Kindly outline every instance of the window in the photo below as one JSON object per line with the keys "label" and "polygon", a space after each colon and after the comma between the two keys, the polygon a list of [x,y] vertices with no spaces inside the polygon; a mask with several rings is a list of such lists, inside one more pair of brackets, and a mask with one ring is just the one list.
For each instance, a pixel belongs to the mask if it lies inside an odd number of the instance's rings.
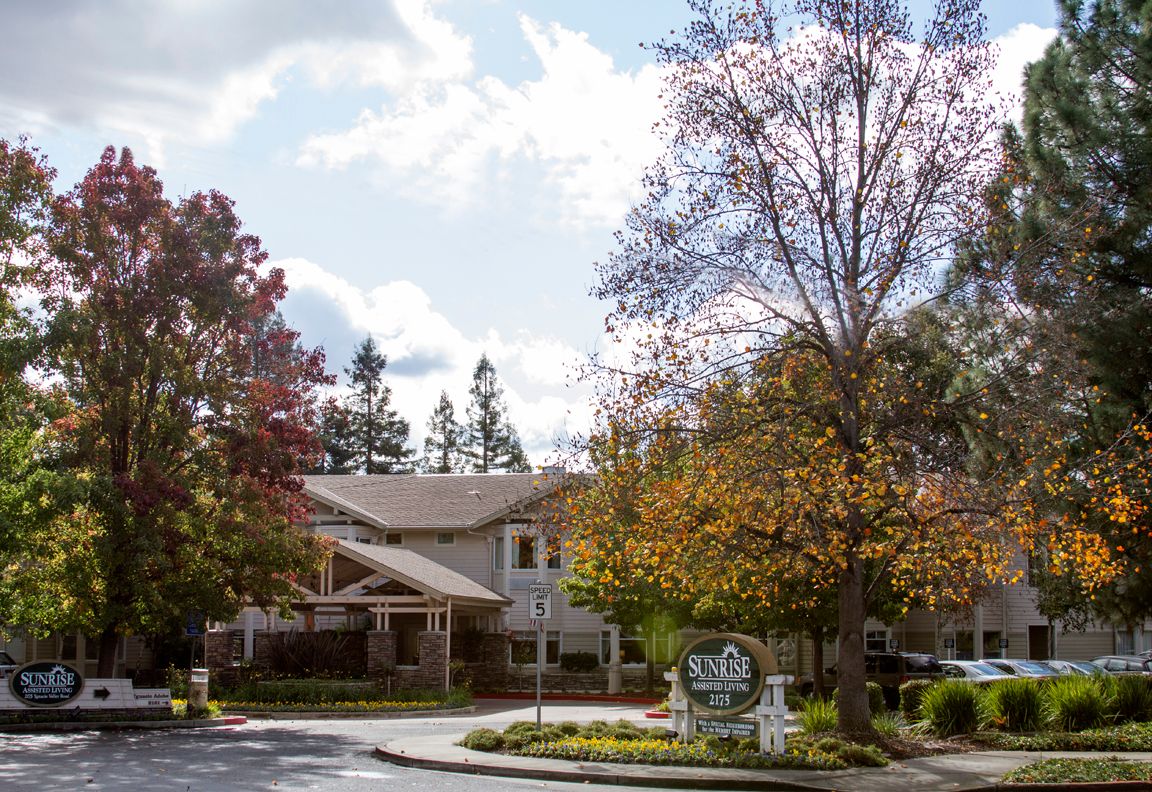
{"label": "window", "polygon": [[[512,569],[533,570],[537,569],[536,537],[526,536],[513,537]],[[561,561],[560,552],[558,547],[549,554],[546,560],[546,568],[556,570],[561,569]]]}
{"label": "window", "polygon": [[878,652],[883,652],[888,650],[887,630],[867,630],[865,633],[865,651]]}
{"label": "window", "polygon": [[393,533],[389,532],[384,535],[384,544],[390,546],[403,546],[403,534],[399,533]]}
{"label": "window", "polygon": [[537,565],[534,551],[535,547],[535,542],[533,537],[521,537],[513,537],[512,568],[524,570],[531,569],[536,569]]}
{"label": "window", "polygon": [[503,551],[504,545],[503,537],[496,537],[492,543],[493,551],[492,566],[493,570],[503,571],[504,567],[504,555]]}
{"label": "window", "polygon": [[[510,646],[510,656],[513,664],[522,665],[535,665],[537,660],[536,647],[537,631],[517,631],[513,636]],[[545,665],[558,665],[561,649],[560,631],[545,631]]]}
{"label": "window", "polygon": [[456,536],[454,532],[440,532],[436,534],[436,545],[454,545]]}
{"label": "window", "polygon": [[356,543],[371,544],[371,538],[358,536],[356,539]]}
{"label": "window", "polygon": [[[645,665],[648,654],[647,647],[648,642],[642,634],[634,635],[622,630],[619,638],[620,653],[619,662],[625,665]],[[669,633],[657,633],[654,642],[655,653],[654,658],[654,663],[666,663],[671,661],[671,651]],[[601,636],[601,664],[608,664],[612,663],[611,654],[611,631],[602,631]]]}

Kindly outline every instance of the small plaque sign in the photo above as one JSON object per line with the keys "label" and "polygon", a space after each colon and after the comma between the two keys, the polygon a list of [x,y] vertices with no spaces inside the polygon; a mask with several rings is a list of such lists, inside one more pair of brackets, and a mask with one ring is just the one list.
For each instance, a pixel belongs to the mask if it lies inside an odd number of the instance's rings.
{"label": "small plaque sign", "polygon": [[60,706],[73,700],[82,692],[84,684],[83,677],[77,669],[66,663],[58,661],[41,661],[25,664],[12,673],[9,679],[11,693],[29,706],[50,707]]}
{"label": "small plaque sign", "polygon": [[1000,638],[998,644],[1000,649],[1005,649],[1009,647],[1009,641],[1005,638]]}
{"label": "small plaque sign", "polygon": [[172,699],[170,689],[150,689],[140,688],[132,690],[135,701],[137,707],[146,708],[155,708],[172,709]]}
{"label": "small plaque sign", "polygon": [[955,648],[955,638],[944,638],[943,641],[944,648],[951,649]]}
{"label": "small plaque sign", "polygon": [[698,718],[695,721],[695,731],[699,734],[705,734],[741,738],[756,737],[758,732],[758,725],[756,721],[750,720]]}

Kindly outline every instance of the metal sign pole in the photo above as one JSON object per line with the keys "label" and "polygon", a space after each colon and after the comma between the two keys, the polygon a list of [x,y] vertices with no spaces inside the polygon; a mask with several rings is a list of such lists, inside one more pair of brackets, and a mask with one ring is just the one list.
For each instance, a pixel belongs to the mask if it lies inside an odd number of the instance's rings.
{"label": "metal sign pole", "polygon": [[542,730],[542,670],[545,658],[544,645],[543,639],[544,635],[542,621],[538,621],[536,641],[537,646],[536,671],[536,721],[537,731]]}

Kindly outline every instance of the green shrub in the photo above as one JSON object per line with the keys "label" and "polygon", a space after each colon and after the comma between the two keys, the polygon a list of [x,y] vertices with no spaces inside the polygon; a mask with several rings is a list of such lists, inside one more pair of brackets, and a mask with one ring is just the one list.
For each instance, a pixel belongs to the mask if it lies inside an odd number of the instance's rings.
{"label": "green shrub", "polygon": [[1138,675],[1130,676],[1106,677],[1113,684],[1109,700],[1111,704],[1110,713],[1118,723],[1152,721],[1152,678]]}
{"label": "green shrub", "polygon": [[842,746],[836,751],[836,755],[847,764],[854,766],[875,767],[887,767],[888,761],[881,752],[878,746],[872,745],[863,745],[851,743]]}
{"label": "green shrub", "polygon": [[979,686],[956,680],[947,680],[922,691],[919,709],[923,721],[934,734],[944,737],[974,732],[979,728],[982,718],[982,692]]}
{"label": "green shrub", "polygon": [[912,720],[920,718],[920,706],[922,697],[925,692],[936,684],[936,680],[926,679],[917,679],[906,682],[900,686],[900,710],[906,719]]}
{"label": "green shrub", "polygon": [[998,728],[1014,732],[1028,732],[1037,730],[1042,722],[1043,712],[1043,702],[1039,684],[1033,680],[1020,678],[999,681],[990,685],[986,697],[989,721]]}
{"label": "green shrub", "polygon": [[505,733],[514,732],[527,731],[534,732],[538,731],[536,723],[533,721],[521,720],[523,721],[515,721],[504,729]]}
{"label": "green shrub", "polygon": [[1044,706],[1044,713],[1048,722],[1060,730],[1072,732],[1097,727],[1104,722],[1107,711],[1107,703],[1099,685],[1093,677],[1077,675],[1078,676],[1063,676],[1046,685],[1043,692]]}
{"label": "green shrub", "polygon": [[[868,697],[870,714],[874,715],[888,711],[883,688],[878,683],[872,682],[866,682],[866,689]],[[838,703],[839,687],[833,691],[832,700]]]}
{"label": "green shrub", "polygon": [[570,652],[560,654],[559,659],[560,668],[564,671],[574,673],[585,673],[596,671],[600,665],[598,657],[594,653],[588,652]]}
{"label": "green shrub", "polygon": [[469,732],[458,744],[470,750],[493,752],[501,750],[504,746],[504,737],[498,732],[489,728],[478,728]]}
{"label": "green shrub", "polygon": [[836,728],[838,720],[838,710],[835,702],[813,698],[804,702],[803,706],[797,714],[797,720],[802,734],[816,734],[822,732],[831,731]]}
{"label": "green shrub", "polygon": [[555,729],[565,736],[574,736],[581,732],[582,727],[576,721],[567,720],[559,723],[554,726]]}

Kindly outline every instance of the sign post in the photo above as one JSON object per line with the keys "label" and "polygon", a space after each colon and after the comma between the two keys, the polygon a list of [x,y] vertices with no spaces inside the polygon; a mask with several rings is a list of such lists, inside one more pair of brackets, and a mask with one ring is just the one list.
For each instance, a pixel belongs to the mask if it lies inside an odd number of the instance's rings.
{"label": "sign post", "polygon": [[541,711],[542,707],[542,671],[546,658],[546,634],[544,621],[550,619],[552,614],[552,584],[538,581],[529,586],[529,608],[530,618],[536,629],[536,680],[537,684],[536,697],[536,724],[538,732],[542,727]]}

